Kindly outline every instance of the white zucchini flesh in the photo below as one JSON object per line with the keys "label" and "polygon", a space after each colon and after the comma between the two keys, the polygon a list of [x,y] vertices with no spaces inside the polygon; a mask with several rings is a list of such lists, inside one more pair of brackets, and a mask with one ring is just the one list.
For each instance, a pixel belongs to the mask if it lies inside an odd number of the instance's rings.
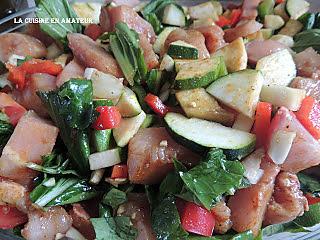
{"label": "white zucchini flesh", "polygon": [[250,118],[242,114],[238,114],[233,124],[232,128],[247,132],[250,132],[254,123],[254,119],[252,118]]}
{"label": "white zucchini flesh", "polygon": [[279,51],[267,56],[262,58],[257,62],[256,69],[257,70],[261,71],[264,78],[263,85],[269,85],[271,84],[285,86],[289,85],[293,78],[296,77],[296,67],[293,59],[290,53],[287,49],[282,49],[284,50]]}
{"label": "white zucchini flesh", "polygon": [[282,18],[281,16],[275,15],[266,15],[264,19],[264,27],[269,29],[276,30],[282,27],[283,25],[284,27],[285,22]]}
{"label": "white zucchini flesh", "polygon": [[95,170],[110,167],[117,164],[121,163],[120,150],[121,149],[117,148],[115,149],[107,150],[102,152],[98,152],[94,153],[89,156],[89,160],[90,170]]}
{"label": "white zucchini flesh", "polygon": [[248,117],[252,118],[255,112],[256,106],[259,100],[259,97],[263,82],[263,78],[260,72],[255,70],[244,70],[230,74],[215,81],[206,89],[209,93],[222,102],[232,108],[243,114]]}
{"label": "white zucchini flesh", "polygon": [[93,94],[94,98],[107,99],[112,100],[114,104],[116,104],[122,94],[124,86],[121,80],[113,76],[114,75],[104,73],[93,68],[86,68],[85,70],[84,77],[91,80],[92,82],[93,90]]}
{"label": "white zucchini flesh", "polygon": [[12,54],[8,59],[8,63],[12,65],[17,66],[18,59],[19,60],[24,60],[25,58],[24,56],[16,55],[17,54]]}
{"label": "white zucchini flesh", "polygon": [[160,54],[160,53],[164,46],[165,41],[171,32],[179,28],[175,27],[166,27],[158,36],[154,44],[153,43],[153,48],[154,52]]}
{"label": "white zucchini flesh", "polygon": [[173,71],[174,69],[175,63],[173,59],[167,54],[165,54],[161,62],[160,66],[160,70]]}
{"label": "white zucchini flesh", "polygon": [[124,86],[124,89],[122,94],[116,106],[117,106],[120,113],[122,117],[133,117],[139,114],[142,110],[135,93],[129,88]]}
{"label": "white zucchini flesh", "polygon": [[260,96],[260,100],[263,101],[268,102],[275,106],[279,107],[283,106],[289,109],[290,110],[295,111],[299,110],[300,107],[303,99],[305,98],[306,94],[306,90],[287,87],[283,86],[273,85],[264,85],[262,88]]}
{"label": "white zucchini flesh", "polygon": [[308,11],[310,7],[310,3],[304,0],[287,0],[286,5],[286,9],[289,14],[291,18],[296,20],[301,16],[307,12],[309,12]]}
{"label": "white zucchini flesh", "polygon": [[146,117],[146,114],[142,111],[140,114],[134,117],[129,118],[125,118],[121,120],[120,124],[117,128],[113,129],[113,135],[116,142],[119,147],[123,147],[127,145],[131,138],[136,134],[143,123]]}
{"label": "white zucchini flesh", "polygon": [[272,161],[277,164],[281,164],[284,163],[288,155],[291,148],[293,142],[296,136],[296,133],[282,130],[280,130],[273,133],[268,151],[268,154]]}
{"label": "white zucchini flesh", "polygon": [[102,179],[105,172],[105,169],[98,169],[93,171],[92,170],[91,176],[89,182],[90,183],[94,185],[95,185],[99,184]]}
{"label": "white zucchini flesh", "polygon": [[186,18],[184,13],[183,10],[178,7],[174,4],[171,4],[165,7],[163,16],[162,21],[163,23],[175,26],[184,27],[186,24]]}
{"label": "white zucchini flesh", "polygon": [[251,184],[255,184],[259,181],[262,176],[264,172],[260,167],[261,162],[263,157],[265,156],[265,152],[263,148],[261,148],[256,150],[248,156],[241,162],[243,165],[245,169],[245,171],[244,176],[248,179]]}
{"label": "white zucchini flesh", "polygon": [[288,47],[292,48],[294,45],[294,41],[292,37],[287,35],[278,34],[273,36],[269,39],[271,40],[279,42],[283,44]]}
{"label": "white zucchini flesh", "polygon": [[210,1],[189,7],[188,10],[189,14],[191,19],[196,19],[211,18],[215,21],[218,20],[219,15],[221,15],[223,10],[222,7],[221,3],[217,2],[218,3],[214,3],[213,1]]}
{"label": "white zucchini flesh", "polygon": [[[100,11],[102,6],[102,2],[100,3],[95,2],[93,3],[75,2],[76,3],[72,4],[72,7],[76,13],[80,18],[87,18],[92,19],[92,23],[98,24],[99,22]],[[82,25],[87,26],[91,23],[84,22]]]}

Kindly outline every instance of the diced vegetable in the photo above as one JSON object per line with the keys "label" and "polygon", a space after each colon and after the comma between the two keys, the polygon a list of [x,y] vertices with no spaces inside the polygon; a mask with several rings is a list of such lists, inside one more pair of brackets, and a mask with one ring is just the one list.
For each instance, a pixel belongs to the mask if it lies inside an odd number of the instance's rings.
{"label": "diced vegetable", "polygon": [[283,164],[286,159],[288,155],[291,148],[293,142],[296,136],[295,132],[280,130],[275,132],[274,132],[271,138],[270,145],[267,153],[274,163],[279,164]]}
{"label": "diced vegetable", "polygon": [[163,117],[166,115],[169,110],[168,107],[163,104],[159,97],[150,93],[144,99],[145,101],[152,110],[160,116]]}
{"label": "diced vegetable", "polygon": [[179,59],[174,59],[175,65],[175,71],[178,72],[179,72],[182,66],[183,65],[187,63],[191,63],[196,62],[199,60],[195,60]]}
{"label": "diced vegetable", "polygon": [[161,62],[159,69],[161,70],[165,70],[169,72],[174,70],[175,64],[174,60],[167,54],[165,54]]}
{"label": "diced vegetable", "polygon": [[273,30],[271,29],[260,29],[260,33],[262,34],[264,40],[270,39],[271,38],[273,34]]}
{"label": "diced vegetable", "polygon": [[[305,74],[301,76],[304,76],[314,78],[318,79],[317,78],[316,76],[313,77],[314,73],[314,70],[307,69],[310,67],[313,68],[318,68],[316,67],[320,65],[318,61],[319,55],[316,54],[320,52],[320,29],[313,29],[305,31],[304,31],[294,36],[294,40],[295,42],[293,48],[294,51],[298,53],[305,51],[305,55],[303,54],[299,55],[300,60],[298,60],[297,61],[298,57],[296,59],[299,71],[303,72]],[[309,57],[312,59],[308,60],[305,60]],[[299,69],[302,67],[304,69]],[[307,63],[305,62],[310,62],[311,63]]]}
{"label": "diced vegetable", "polygon": [[297,89],[283,86],[273,85],[264,85],[262,88],[260,96],[262,102],[263,101],[268,102],[274,105],[279,107],[283,106],[289,109],[290,110],[295,111],[299,110],[300,107],[303,99],[304,99],[306,95],[306,91],[302,89]]}
{"label": "diced vegetable", "polygon": [[165,7],[163,15],[162,22],[166,24],[175,26],[184,27],[186,24],[186,18],[184,12],[182,8],[175,4],[170,4]]}
{"label": "diced vegetable", "polygon": [[283,44],[288,47],[292,48],[294,44],[294,41],[292,37],[287,35],[277,34],[278,35],[274,35],[269,39],[271,40],[279,42]]}
{"label": "diced vegetable", "polygon": [[285,25],[285,22],[280,16],[276,15],[266,15],[264,19],[264,27],[269,29],[276,30],[280,28]]}
{"label": "diced vegetable", "polygon": [[255,119],[253,128],[252,132],[256,135],[257,142],[256,143],[256,147],[264,147],[266,143],[266,136],[269,130],[271,121],[272,108],[272,104],[265,102],[259,102],[257,105]]}
{"label": "diced vegetable", "polygon": [[129,88],[128,87],[124,87],[122,94],[116,106],[117,106],[118,109],[122,117],[133,117],[141,113],[142,110],[135,93]]}
{"label": "diced vegetable", "polygon": [[121,119],[121,115],[117,107],[113,106],[100,106],[96,108],[96,110],[99,114],[99,115],[93,124],[93,128],[97,130],[101,130],[112,129],[116,128],[120,125]]}
{"label": "diced vegetable", "polygon": [[298,22],[299,21],[304,25],[303,30],[308,30],[313,28],[315,24],[316,19],[316,15],[314,13],[310,13],[308,12],[304,14],[298,18]]}
{"label": "diced vegetable", "polygon": [[[74,2],[72,5],[72,7],[78,16],[82,18],[87,18],[92,19],[92,23],[97,24],[99,23],[99,17],[102,4],[97,2]],[[88,23],[83,23],[84,26],[88,25]]]}
{"label": "diced vegetable", "polygon": [[110,167],[117,164],[121,163],[120,147],[115,149],[107,150],[106,151],[94,153],[89,156],[90,171],[91,170],[95,170]]}
{"label": "diced vegetable", "polygon": [[186,90],[187,89],[192,89],[201,87],[205,87],[217,79],[227,74],[226,67],[222,57],[215,57],[208,59],[200,60],[188,63],[182,65],[176,77],[175,86],[176,89]]}
{"label": "diced vegetable", "polygon": [[117,164],[119,165],[114,165],[112,169],[111,178],[111,179],[122,178],[128,178],[128,168],[126,164]]}
{"label": "diced vegetable", "polygon": [[265,19],[263,18],[267,15],[269,15],[273,13],[273,9],[275,5],[275,4],[274,0],[264,0],[259,4],[258,9],[258,14],[261,19]]}
{"label": "diced vegetable", "polygon": [[218,20],[218,16],[222,14],[223,10],[222,6],[220,2],[209,1],[204,3],[203,3],[193,6],[191,6],[188,8],[190,17],[193,19],[200,19],[207,18],[211,18],[214,20]]}
{"label": "diced vegetable", "polygon": [[122,94],[124,88],[122,82],[117,78],[110,74],[104,73],[93,68],[86,68],[84,75],[84,77],[91,80],[92,81],[93,91],[93,96],[96,98],[108,99],[114,101],[112,102],[117,103]]}
{"label": "diced vegetable", "polygon": [[292,37],[298,33],[303,29],[303,24],[297,20],[291,19],[286,23],[286,24],[279,32],[279,34],[291,36]]}
{"label": "diced vegetable", "polygon": [[170,56],[175,59],[198,59],[199,57],[198,49],[192,45],[180,40],[170,43],[167,53]]}
{"label": "diced vegetable", "polygon": [[286,9],[288,13],[292,19],[296,20],[301,16],[307,12],[308,12],[310,5],[311,4],[304,0],[287,0],[286,3]]}
{"label": "diced vegetable", "polygon": [[195,29],[197,28],[204,27],[213,26],[215,23],[213,19],[211,18],[204,18],[200,19],[194,20],[191,26],[191,28]]}
{"label": "diced vegetable", "polygon": [[250,118],[242,114],[238,114],[233,124],[232,128],[243,131],[248,132],[250,132],[254,122],[254,119],[252,118]]}
{"label": "diced vegetable", "polygon": [[248,179],[251,184],[255,184],[259,181],[262,176],[264,172],[260,167],[261,162],[265,155],[265,152],[263,148],[260,148],[256,150],[248,156],[241,162],[243,165],[245,169],[244,176]]}
{"label": "diced vegetable", "polygon": [[219,106],[218,102],[209,94],[202,88],[198,88],[196,89],[188,90],[184,90],[176,92],[176,98],[186,114],[189,118],[193,117],[217,122],[229,126],[231,125],[234,119],[234,115],[232,113],[228,112]]}
{"label": "diced vegetable", "polygon": [[155,122],[157,118],[156,115],[152,114],[146,114],[146,117],[144,121],[140,127],[141,128],[148,128]]}
{"label": "diced vegetable", "polygon": [[225,62],[228,72],[234,72],[246,69],[247,65],[248,58],[245,46],[243,40],[243,38],[239,38],[222,48],[216,51],[213,55],[214,56],[222,56]]}
{"label": "diced vegetable", "polygon": [[145,81],[146,81],[147,86],[149,91],[154,94],[158,94],[162,83],[162,76],[163,72],[161,70],[157,69],[151,69],[148,73]]}
{"label": "diced vegetable", "polygon": [[202,151],[213,147],[225,149],[225,154],[227,154],[229,158],[227,159],[240,159],[249,154],[253,150],[255,143],[255,135],[249,133],[226,127],[220,124],[200,119],[194,118],[189,119],[178,113],[168,113],[164,119],[169,130],[169,131],[176,140],[182,144],[188,146],[195,151],[202,152]]}
{"label": "diced vegetable", "polygon": [[302,124],[311,134],[316,140],[320,139],[320,105],[315,99],[310,96],[307,96],[302,102],[300,109],[295,113],[297,118]]}
{"label": "diced vegetable", "polygon": [[153,46],[154,52],[159,54],[164,47],[165,40],[166,40],[169,35],[173,30],[177,29],[177,27],[166,27],[158,36]]}
{"label": "diced vegetable", "polygon": [[307,198],[309,206],[310,205],[316,204],[320,202],[320,197],[314,197],[312,194],[308,193],[304,196]]}
{"label": "diced vegetable", "polygon": [[97,24],[91,24],[87,26],[84,31],[84,34],[91,38],[91,39],[95,41],[100,37],[103,32],[102,33],[102,28]]}
{"label": "diced vegetable", "polygon": [[190,202],[186,202],[184,205],[183,210],[179,212],[181,221],[181,224],[184,230],[188,232],[194,233],[202,236],[206,236],[208,237],[212,235],[215,224],[215,220],[214,216],[211,212],[204,208],[194,203]]}
{"label": "diced vegetable", "polygon": [[263,78],[260,72],[255,70],[244,70],[237,72],[233,73],[219,79],[214,82],[206,89],[209,93],[222,102],[232,108],[249,117],[253,117],[259,98],[260,93],[263,82]]}
{"label": "diced vegetable", "polygon": [[140,114],[134,117],[122,119],[119,126],[113,130],[113,135],[116,142],[119,147],[123,147],[127,145],[131,138],[136,134],[143,123],[146,117],[146,114],[142,111]]}
{"label": "diced vegetable", "polygon": [[296,67],[292,57],[290,53],[287,49],[282,49],[284,50],[279,51],[267,56],[262,58],[258,61],[256,66],[256,70],[260,70],[264,78],[263,84],[266,85],[272,84],[276,85],[285,86],[289,85],[292,80],[296,75]]}
{"label": "diced vegetable", "polygon": [[98,169],[93,171],[92,171],[89,182],[90,184],[95,185],[99,184],[101,181],[105,172],[105,169]]}
{"label": "diced vegetable", "polygon": [[62,53],[63,55],[63,52],[61,48],[59,48],[59,47],[56,43],[52,43],[47,49],[47,53],[46,58],[49,59],[54,59],[61,55]]}

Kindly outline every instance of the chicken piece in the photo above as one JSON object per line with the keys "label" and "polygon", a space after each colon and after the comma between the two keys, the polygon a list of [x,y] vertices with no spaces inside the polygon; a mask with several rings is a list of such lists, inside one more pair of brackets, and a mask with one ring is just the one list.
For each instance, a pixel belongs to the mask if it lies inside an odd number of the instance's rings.
{"label": "chicken piece", "polygon": [[217,50],[221,48],[226,45],[226,44],[223,37],[224,36],[224,32],[219,26],[215,25],[211,26],[205,26],[196,28],[194,29],[202,33],[205,38],[205,44],[210,54],[214,53]]}
{"label": "chicken piece", "polygon": [[117,77],[122,77],[122,73],[120,68],[117,62],[112,55],[108,53],[89,37],[82,34],[76,33],[71,33],[66,37],[68,37],[69,45],[74,55],[84,67],[95,68],[100,71],[111,74]]}
{"label": "chicken piece", "polygon": [[110,3],[112,2],[118,6],[121,5],[126,5],[132,7],[134,7],[140,4],[140,0],[107,0],[106,3]]}
{"label": "chicken piece", "polygon": [[139,34],[143,34],[147,38],[150,43],[154,43],[156,36],[154,31],[152,25],[141,17],[139,15],[132,7],[125,5],[114,7],[106,6],[101,9],[100,18],[100,24],[102,28],[103,32],[107,32],[114,31],[115,25],[119,22],[123,22],[127,24],[129,28],[133,29]]}
{"label": "chicken piece", "polygon": [[156,237],[152,229],[151,224],[151,216],[149,203],[145,194],[137,193],[130,193],[128,196],[128,201],[125,203],[119,206],[117,213],[118,215],[130,217],[134,227],[137,229],[138,233],[136,240],[156,240]]}
{"label": "chicken piece", "polygon": [[[26,109],[15,101],[11,96],[5,93],[1,93],[0,91],[0,110],[7,114],[10,120],[10,123],[14,126],[18,123],[19,119],[26,113]],[[14,114],[9,114],[12,113]]]}
{"label": "chicken piece", "polygon": [[199,31],[191,29],[190,30],[186,30],[179,28],[170,33],[167,38],[164,45],[164,49],[162,51],[162,56],[166,53],[170,43],[180,40],[190,44],[197,48],[199,53],[199,59],[203,59],[211,57],[210,56],[210,55],[205,44],[205,37]]}
{"label": "chicken piece", "polygon": [[51,207],[46,211],[39,209],[31,209],[28,213],[28,222],[22,230],[21,233],[23,237],[27,240],[54,240],[57,233],[66,233],[72,225],[72,219],[62,207],[57,206],[55,207]]}
{"label": "chicken piece", "polygon": [[150,70],[157,67],[159,63],[158,59],[158,55],[156,55],[151,44],[149,43],[147,39],[144,35],[140,34],[139,37],[140,42],[139,43],[141,48],[142,48],[144,56],[144,59],[146,63],[149,70]]}
{"label": "chicken piece", "polygon": [[241,19],[250,20],[255,20],[258,15],[257,6],[258,8],[259,4],[262,0],[244,0],[242,6],[242,10]]}
{"label": "chicken piece", "polygon": [[47,53],[47,50],[44,44],[42,43],[37,39],[31,36],[25,34],[14,32],[16,33],[8,33],[1,35],[0,36],[0,61],[3,62],[7,62],[9,58],[12,54],[15,54],[21,56],[31,56],[35,58],[38,58],[45,57]]}
{"label": "chicken piece", "polygon": [[85,68],[74,58],[73,60],[66,65],[62,71],[57,77],[56,82],[56,84],[59,88],[64,83],[68,81],[72,78],[82,78],[84,74]]}
{"label": "chicken piece", "polygon": [[254,33],[258,31],[262,28],[263,25],[262,24],[257,22],[254,20],[248,20],[250,21],[246,21],[240,25],[239,25],[234,28],[229,29],[225,30],[225,34],[224,37],[225,41],[229,43],[235,40],[240,37],[245,37],[250,34]]}
{"label": "chicken piece", "polygon": [[39,116],[44,117],[48,117],[49,115],[47,111],[40,98],[38,97],[37,92],[40,91],[47,91],[54,90],[56,87],[56,77],[45,73],[35,73],[30,76],[30,79],[27,83],[27,85],[22,91],[18,90],[14,90],[13,92],[13,96],[16,101],[24,107],[29,110],[34,110]]}
{"label": "chicken piece", "polygon": [[266,213],[264,219],[263,224],[266,225],[276,224],[288,222],[293,220],[297,217],[303,215],[304,211],[308,211],[308,202],[302,191],[300,191],[300,183],[298,178],[295,174],[287,172],[281,172],[276,178],[274,191],[271,199],[268,205]]}
{"label": "chicken piece", "polygon": [[95,233],[93,226],[90,220],[90,216],[85,210],[82,206],[81,204],[74,204],[73,203],[72,208],[69,212],[69,214],[71,217],[73,221],[72,221],[73,226],[88,240],[94,240],[96,236]]}
{"label": "chicken piece", "polygon": [[295,55],[294,60],[295,61],[298,72],[298,76],[306,77],[315,79],[320,80],[320,55],[312,48],[310,47],[305,50]]}
{"label": "chicken piece", "polygon": [[0,160],[0,176],[9,178],[25,186],[31,183],[34,177],[38,175],[39,172],[33,170],[26,167],[26,163],[31,162],[41,164],[42,160],[41,157],[45,155],[50,154],[55,144],[58,133],[58,128],[54,126],[48,121],[44,120],[37,116],[33,111],[29,111],[21,118],[9,140],[3,150]]}
{"label": "chicken piece", "polygon": [[257,184],[252,185],[248,188],[242,189],[236,191],[235,195],[231,196],[229,200],[227,205],[231,210],[231,220],[233,224],[232,228],[238,232],[243,232],[248,230],[252,230],[254,235],[257,236],[260,230],[264,217],[267,207],[267,205],[272,195],[274,184],[275,179],[280,170],[280,167],[276,165],[268,158],[264,158],[261,163],[261,169],[264,170],[264,174]]}
{"label": "chicken piece", "polygon": [[130,140],[128,147],[128,165],[129,179],[132,183],[139,184],[155,184],[160,182],[167,174],[169,172],[173,170],[173,159],[176,158],[189,166],[193,165],[199,161],[200,157],[186,148],[176,143],[170,136],[164,128],[148,128],[144,129],[140,129],[136,135]]}
{"label": "chicken piece", "polygon": [[211,209],[211,211],[214,215],[215,219],[215,223],[214,232],[219,234],[223,234],[227,232],[232,226],[231,215],[231,211],[224,201],[222,201],[218,203]]}
{"label": "chicken piece", "polygon": [[52,38],[48,35],[42,31],[41,32],[40,25],[41,24],[33,23],[29,23],[31,24],[27,24],[24,33],[28,35],[38,39],[39,40],[48,47],[49,46],[54,42],[54,39]]}
{"label": "chicken piece", "polygon": [[312,97],[318,101],[320,101],[320,81],[314,79],[308,78],[297,77],[291,82],[290,87],[295,88],[302,89],[306,90],[306,95]]}

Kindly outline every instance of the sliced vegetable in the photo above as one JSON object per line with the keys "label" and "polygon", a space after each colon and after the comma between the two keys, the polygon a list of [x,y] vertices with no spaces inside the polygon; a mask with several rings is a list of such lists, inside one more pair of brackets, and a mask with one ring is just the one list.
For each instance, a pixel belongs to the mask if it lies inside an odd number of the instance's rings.
{"label": "sliced vegetable", "polygon": [[255,143],[255,135],[249,133],[226,127],[220,124],[200,119],[194,118],[189,119],[178,113],[167,113],[164,119],[169,131],[176,140],[182,144],[188,146],[195,151],[201,152],[209,148],[215,147],[225,149],[225,154],[227,154],[229,159],[240,159],[249,154],[253,150]]}
{"label": "sliced vegetable", "polygon": [[302,102],[306,95],[306,91],[303,89],[299,89],[282,86],[276,85],[264,85],[262,88],[260,96],[261,101],[269,102],[270,103],[274,105],[279,107],[283,106],[293,111],[298,111],[300,107]]}
{"label": "sliced vegetable", "polygon": [[264,0],[261,2],[260,3],[258,7],[258,14],[261,19],[265,19],[263,18],[267,15],[269,15],[273,13],[273,9],[275,5],[275,1],[273,0]]}
{"label": "sliced vegetable", "polygon": [[128,168],[126,164],[117,164],[119,165],[114,165],[112,169],[111,177],[112,179],[121,178],[128,178]]}
{"label": "sliced vegetable", "polygon": [[0,113],[0,154],[1,154],[3,149],[7,143],[10,137],[13,132],[14,128],[13,127],[8,121],[7,117],[2,113]]}
{"label": "sliced vegetable", "polygon": [[192,89],[201,87],[205,87],[217,79],[227,74],[226,67],[222,57],[213,57],[213,58],[196,61],[189,63],[183,64],[177,74],[175,84],[175,88],[183,90]]}
{"label": "sliced vegetable", "polygon": [[175,64],[174,60],[167,54],[165,54],[161,62],[160,66],[160,70],[165,70],[169,72],[174,70]]}
{"label": "sliced vegetable", "polygon": [[313,194],[308,194],[308,193],[304,196],[307,198],[309,206],[310,205],[311,205],[315,204],[320,203],[320,197],[315,197],[311,195]]}
{"label": "sliced vegetable", "polygon": [[142,111],[140,114],[134,117],[122,119],[122,120],[119,126],[113,130],[113,135],[116,142],[119,147],[123,147],[127,145],[131,138],[136,134],[143,123],[146,117],[146,114]]}
{"label": "sliced vegetable", "polygon": [[285,25],[285,22],[280,16],[276,15],[266,15],[264,18],[264,27],[272,30],[276,30],[279,29]]}
{"label": "sliced vegetable", "polygon": [[101,152],[94,153],[89,156],[90,171],[91,170],[95,170],[110,167],[117,164],[121,163],[121,158],[120,153],[121,149],[120,148],[116,148],[114,149],[108,150]]}
{"label": "sliced vegetable", "polygon": [[257,140],[256,145],[257,148],[265,146],[266,142],[266,136],[269,130],[270,126],[272,110],[272,104],[265,102],[259,102],[257,105],[255,119],[253,128],[252,132],[256,135]]}
{"label": "sliced vegetable", "polygon": [[286,3],[286,9],[288,13],[292,19],[296,20],[301,16],[307,12],[308,12],[310,5],[311,4],[304,0],[287,0]]}
{"label": "sliced vegetable", "polygon": [[316,19],[316,15],[312,13],[306,13],[304,14],[298,18],[298,22],[299,21],[304,25],[303,30],[307,30],[312,29],[315,24]]}
{"label": "sliced vegetable", "polygon": [[263,82],[263,78],[260,72],[255,70],[243,70],[238,72],[233,73],[221,78],[214,82],[206,89],[209,93],[222,102],[232,108],[249,117],[253,117],[259,97]]}
{"label": "sliced vegetable", "polygon": [[192,45],[180,40],[170,43],[167,53],[168,55],[175,59],[198,59],[199,57],[198,49]]}
{"label": "sliced vegetable", "polygon": [[183,109],[186,114],[189,118],[193,117],[217,122],[229,126],[231,125],[234,119],[234,115],[232,113],[228,112],[219,106],[218,102],[209,94],[202,88],[198,88],[196,89],[188,90],[184,90],[176,92],[176,96],[177,100]]}
{"label": "sliced vegetable", "polygon": [[254,119],[252,118],[250,118],[242,114],[238,114],[232,126],[233,129],[242,130],[240,131],[250,132],[254,122]]}
{"label": "sliced vegetable", "polygon": [[186,24],[186,18],[183,9],[179,6],[175,4],[170,4],[165,7],[163,14],[162,22],[166,24],[175,26],[184,27]]}
{"label": "sliced vegetable", "polygon": [[298,33],[303,29],[303,24],[297,20],[291,19],[290,19],[286,24],[279,32],[279,34],[286,35],[293,37],[294,36]]}
{"label": "sliced vegetable", "polygon": [[155,122],[157,118],[156,115],[150,114],[146,114],[146,117],[140,128],[147,128],[151,127],[154,122]]}
{"label": "sliced vegetable", "polygon": [[258,182],[263,175],[264,172],[260,167],[261,162],[265,155],[265,152],[263,148],[260,148],[256,150],[248,156],[241,162],[243,165],[245,169],[244,176],[248,179],[251,184],[255,184],[258,183]]}
{"label": "sliced vegetable", "polygon": [[292,48],[294,45],[294,41],[292,37],[287,35],[277,34],[278,35],[274,35],[269,39],[275,41],[276,41],[283,44],[288,47]]}
{"label": "sliced vegetable", "polygon": [[128,87],[124,87],[124,89],[120,98],[116,106],[118,109],[122,117],[133,117],[141,113],[142,110],[135,93],[129,88]]}
{"label": "sliced vegetable", "polygon": [[153,46],[154,51],[159,54],[164,47],[165,40],[166,40],[169,35],[173,30],[177,29],[177,27],[166,27],[157,37],[157,38]]}
{"label": "sliced vegetable", "polygon": [[318,29],[311,29],[313,30],[308,30],[300,33],[295,36],[294,38],[295,44],[294,42],[293,50],[299,53],[310,47],[311,47],[316,51],[319,53],[320,51],[320,46],[319,42],[320,38],[320,30]]}
{"label": "sliced vegetable", "polygon": [[284,0],[283,1],[275,6],[274,10],[274,14],[277,15],[281,16],[286,22],[290,19],[286,10],[286,1]]}
{"label": "sliced vegetable", "polygon": [[99,115],[93,124],[93,128],[97,130],[101,130],[112,129],[116,128],[120,125],[121,119],[121,115],[117,107],[113,106],[100,106],[96,108],[96,110],[99,114]]}
{"label": "sliced vegetable", "polygon": [[150,92],[154,94],[158,94],[161,86],[162,80],[162,71],[157,69],[152,69],[147,73],[146,83]]}
{"label": "sliced vegetable", "polygon": [[194,203],[190,202],[186,202],[184,205],[183,210],[179,212],[181,220],[181,224],[184,230],[188,232],[197,234],[202,236],[206,236],[208,237],[212,235],[215,224],[215,220],[214,216],[211,212],[204,208]]}
{"label": "sliced vegetable", "polygon": [[158,96],[154,95],[150,93],[144,99],[145,101],[152,110],[160,116],[163,117],[166,115],[169,110],[169,108],[165,105],[163,103]]}
{"label": "sliced vegetable", "polygon": [[297,118],[303,125],[311,134],[316,140],[320,139],[320,105],[315,99],[310,96],[307,96],[307,97],[303,99],[300,109],[295,113]]}
{"label": "sliced vegetable", "polygon": [[203,3],[192,6],[191,6],[188,8],[191,19],[198,19],[211,18],[216,21],[217,19],[218,21],[218,16],[222,14],[223,10],[221,3],[219,2],[208,1]]}
{"label": "sliced vegetable", "polygon": [[90,24],[85,28],[84,33],[84,34],[88,36],[95,41],[99,38],[102,33],[103,33],[101,27],[97,24]]}

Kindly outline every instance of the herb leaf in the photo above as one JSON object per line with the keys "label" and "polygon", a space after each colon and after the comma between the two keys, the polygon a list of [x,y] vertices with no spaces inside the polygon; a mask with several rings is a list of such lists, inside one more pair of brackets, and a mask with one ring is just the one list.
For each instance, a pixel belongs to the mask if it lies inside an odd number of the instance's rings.
{"label": "herb leaf", "polygon": [[13,127],[9,122],[7,116],[3,113],[0,112],[0,154],[1,154],[3,149],[8,141],[10,137],[13,132],[14,128]]}
{"label": "herb leaf", "polygon": [[320,29],[310,29],[297,34],[294,38],[295,44],[294,42],[293,50],[299,53],[310,47],[311,47],[316,51],[319,53],[320,53]]}
{"label": "herb leaf", "polygon": [[115,188],[112,188],[109,192],[105,194],[103,198],[102,203],[110,206],[114,209],[115,209],[120,205],[126,202],[127,201],[127,197],[125,192],[122,191]]}
{"label": "herb leaf", "polygon": [[306,193],[311,193],[318,197],[320,197],[320,182],[314,178],[303,173],[299,173],[297,174],[300,182],[301,187],[300,187],[303,192]]}

